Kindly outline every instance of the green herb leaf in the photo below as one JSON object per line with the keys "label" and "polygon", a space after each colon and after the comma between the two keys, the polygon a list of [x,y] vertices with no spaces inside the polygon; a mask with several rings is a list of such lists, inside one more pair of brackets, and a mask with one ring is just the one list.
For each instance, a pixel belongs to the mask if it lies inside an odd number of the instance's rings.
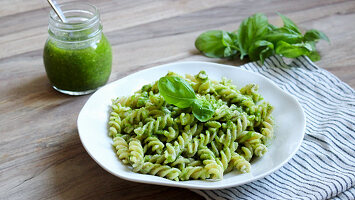
{"label": "green herb leaf", "polygon": [[320,60],[321,57],[317,51],[312,51],[308,56],[312,61],[316,61]]}
{"label": "green herb leaf", "polygon": [[[204,54],[205,56],[215,58],[222,58],[231,56],[236,54],[237,52],[237,48],[234,43],[235,40],[236,42],[236,34],[230,33],[224,31],[216,30],[212,30],[203,33],[196,39],[195,44],[196,48]],[[224,50],[227,49],[229,50]]]}
{"label": "green herb leaf", "polygon": [[233,55],[234,53],[234,49],[233,51],[230,47],[226,47],[224,51],[224,57],[229,57]]}
{"label": "green herb leaf", "polygon": [[312,61],[316,61],[320,60],[321,56],[319,54],[316,49],[316,42],[314,41],[309,41],[305,43],[309,44],[312,48],[312,52],[311,52],[307,55]]}
{"label": "green herb leaf", "polygon": [[196,118],[202,122],[209,120],[214,115],[214,110],[211,104],[205,99],[197,98],[193,89],[189,83],[183,79],[179,77],[175,76],[166,76],[161,78],[160,78],[158,82],[158,86],[160,94],[164,97],[165,101],[176,106],[180,108],[185,108],[192,107],[192,112]]}
{"label": "green herb leaf", "polygon": [[232,32],[231,33],[224,31],[222,31],[222,42],[225,47],[230,47],[237,50],[240,49],[237,46],[237,37],[238,37],[236,33]]}
{"label": "green herb leaf", "polygon": [[243,137],[238,140],[239,143],[242,143],[248,140],[253,136],[253,132],[252,131],[248,131]]}
{"label": "green herb leaf", "polygon": [[197,119],[202,122],[205,122],[212,118],[213,115],[215,111],[210,103],[205,99],[198,98],[193,102],[192,107],[192,112]]}
{"label": "green herb leaf", "polygon": [[243,59],[248,53],[249,49],[253,44],[256,41],[260,39],[266,34],[268,33],[270,27],[268,21],[267,17],[263,14],[257,13],[244,20],[240,25],[238,32],[238,38],[239,48],[241,53],[240,58]]}
{"label": "green herb leaf", "polygon": [[253,44],[249,50],[248,55],[249,53],[249,58],[253,61],[260,60],[262,64],[266,58],[274,54],[274,45],[270,42],[263,40],[259,40],[254,43]]}
{"label": "green herb leaf", "polygon": [[287,28],[294,31],[295,32],[300,34],[301,33],[299,29],[295,23],[290,19],[280,13],[276,13],[282,18],[283,24],[284,22],[284,27],[288,27]]}
{"label": "green herb leaf", "polygon": [[316,51],[316,42],[312,41],[308,41],[310,42],[304,42],[310,45],[312,49],[312,51]]}
{"label": "green herb leaf", "polygon": [[237,54],[237,49],[240,49],[236,46],[237,38],[237,34],[233,33],[229,33],[225,31],[223,31],[222,34],[222,42],[225,47],[224,53],[224,57],[230,57],[236,54]]}
{"label": "green herb leaf", "polygon": [[268,27],[269,31],[273,31],[279,28],[271,24],[268,24]]}
{"label": "green herb leaf", "polygon": [[308,43],[290,44],[286,42],[282,41],[279,41],[275,50],[276,52],[276,54],[278,54],[282,56],[290,58],[295,58],[304,55],[309,55],[312,51],[312,46]]}
{"label": "green herb leaf", "polygon": [[183,79],[179,77],[175,76],[169,76],[167,77],[163,77],[158,81],[158,85],[159,91],[166,101],[167,102],[176,106],[180,108],[186,108],[191,106],[196,98],[195,92],[189,83]]}
{"label": "green herb leaf", "polygon": [[213,31],[208,31],[203,33],[196,39],[195,44],[196,48],[204,54],[205,56],[215,58],[223,58],[224,56],[224,51],[225,47],[222,41],[223,33],[223,31],[215,30],[211,30]]}
{"label": "green herb leaf", "polygon": [[272,42],[275,46],[277,43],[277,42],[282,41],[286,42],[290,44],[293,44],[302,42],[303,38],[302,34],[295,32],[289,28],[283,27],[274,30],[265,36],[265,40]]}
{"label": "green herb leaf", "polygon": [[305,33],[304,37],[304,41],[318,41],[320,39],[324,40],[328,42],[330,42],[329,38],[322,32],[317,30],[311,29],[313,30],[309,30]]}

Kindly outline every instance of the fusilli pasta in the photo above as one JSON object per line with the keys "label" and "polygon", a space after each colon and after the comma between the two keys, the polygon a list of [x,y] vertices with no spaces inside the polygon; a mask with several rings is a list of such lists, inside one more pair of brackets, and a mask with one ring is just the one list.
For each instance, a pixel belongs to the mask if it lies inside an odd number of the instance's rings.
{"label": "fusilli pasta", "polygon": [[[258,84],[249,84],[239,89],[229,80],[224,78],[220,81],[210,80],[204,70],[195,75],[186,75],[185,79],[193,88],[197,96],[210,102],[215,111],[211,119],[205,122],[200,122],[192,113],[191,108],[179,108],[166,102],[159,92],[157,82],[146,85],[129,97],[119,97],[113,100],[108,125],[109,136],[113,138],[113,145],[118,158],[125,164],[132,166],[134,172],[154,175],[177,181],[184,181],[194,179],[211,179],[218,180],[222,179],[224,174],[236,169],[239,173],[249,173],[251,166],[250,162],[255,157],[262,157],[267,151],[267,147],[273,137],[274,127],[274,121],[271,115],[273,108],[258,92]],[[181,76],[170,71],[166,76]]]}

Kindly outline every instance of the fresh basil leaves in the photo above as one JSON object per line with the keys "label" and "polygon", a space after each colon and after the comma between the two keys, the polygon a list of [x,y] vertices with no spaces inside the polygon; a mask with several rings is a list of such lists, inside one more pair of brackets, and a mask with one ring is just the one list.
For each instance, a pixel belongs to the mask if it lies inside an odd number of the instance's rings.
{"label": "fresh basil leaves", "polygon": [[283,41],[279,41],[277,44],[276,50],[276,54],[278,54],[282,56],[290,58],[294,58],[298,57],[302,55],[309,55],[312,51],[312,47],[310,44],[306,43],[289,44],[289,43]]}
{"label": "fresh basil leaves", "polygon": [[221,30],[215,30],[204,32],[196,39],[195,44],[196,48],[206,56],[216,58],[233,58],[239,55],[241,60],[248,56],[251,61],[255,61],[260,60],[262,64],[266,58],[276,54],[286,57],[293,58],[304,55],[308,56],[312,61],[316,61],[320,59],[320,56],[315,47],[316,43],[320,40],[324,40],[329,42],[329,38],[322,32],[314,29],[308,31],[303,35],[297,25],[293,21],[282,14],[278,13],[282,20],[284,25],[281,27],[277,27],[269,23],[267,17],[263,14],[257,13],[243,20],[239,27],[238,31],[233,32],[229,32]]}
{"label": "fresh basil leaves", "polygon": [[254,43],[259,40],[263,38],[263,36],[267,34],[269,31],[268,26],[269,24],[266,16],[258,13],[244,20],[243,21],[240,26],[238,30],[238,42],[240,49],[240,58],[243,59],[249,52],[249,50]]}
{"label": "fresh basil leaves", "polygon": [[295,32],[296,33],[301,34],[301,32],[295,23],[291,20],[285,16],[280,13],[277,13],[281,18],[284,24],[284,27]]}
{"label": "fresh basil leaves", "polygon": [[215,111],[211,104],[207,100],[197,97],[193,89],[189,83],[183,79],[179,77],[175,76],[166,76],[159,79],[158,84],[158,88],[160,93],[164,98],[167,103],[172,104],[180,108],[192,107],[192,112],[199,121],[204,122],[210,119],[213,115]]}
{"label": "fresh basil leaves", "polygon": [[237,39],[237,35],[235,33],[231,33],[224,31],[216,30],[212,30],[203,33],[196,39],[195,44],[196,48],[200,50],[205,56],[213,58],[226,58],[237,53],[238,47],[234,45]]}
{"label": "fresh basil leaves", "polygon": [[251,47],[250,47],[248,52],[250,60],[254,61],[259,60],[263,61],[268,57],[272,55],[273,55],[274,46],[273,43],[269,42],[265,40],[259,40],[255,42],[254,42]]}
{"label": "fresh basil leaves", "polygon": [[312,41],[310,42],[318,41],[320,39],[324,40],[328,42],[330,42],[329,38],[322,32],[317,30],[311,29],[313,30],[309,30],[305,33],[304,37],[304,41]]}
{"label": "fresh basil leaves", "polygon": [[264,36],[264,39],[273,43],[273,44],[277,44],[277,42],[282,41],[286,41],[284,42],[295,44],[293,43],[298,43],[302,42],[303,38],[302,34],[297,33],[290,29],[285,27],[280,27],[282,28],[276,28],[272,31],[268,33],[268,34]]}

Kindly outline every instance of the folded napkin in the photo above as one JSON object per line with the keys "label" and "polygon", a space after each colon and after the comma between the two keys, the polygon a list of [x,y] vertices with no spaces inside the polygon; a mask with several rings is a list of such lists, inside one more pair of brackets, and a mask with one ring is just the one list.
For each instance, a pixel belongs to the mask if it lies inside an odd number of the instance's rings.
{"label": "folded napkin", "polygon": [[265,61],[264,66],[259,66],[255,63],[249,63],[241,66],[241,68],[258,73],[268,78],[278,85],[280,88],[296,97],[303,108],[306,116],[306,133],[300,149],[292,159],[280,169],[260,180],[236,187],[218,190],[192,190],[208,199],[329,199],[355,199],[355,95],[355,91],[345,83],[341,81],[331,73],[318,67],[306,57],[302,57],[295,59],[291,64],[286,65],[281,57],[271,57]]}

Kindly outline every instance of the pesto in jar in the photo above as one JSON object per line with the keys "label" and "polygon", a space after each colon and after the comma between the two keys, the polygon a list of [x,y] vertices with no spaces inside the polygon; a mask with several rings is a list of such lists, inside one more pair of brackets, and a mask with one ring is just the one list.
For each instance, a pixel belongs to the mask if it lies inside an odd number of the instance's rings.
{"label": "pesto in jar", "polygon": [[106,37],[102,34],[100,39],[83,48],[74,46],[68,47],[62,46],[54,40],[48,40],[45,45],[44,50],[43,57],[46,73],[51,84],[55,87],[60,90],[77,92],[84,91],[94,90],[103,85],[108,81],[111,72],[112,56],[111,47]]}
{"label": "pesto in jar", "polygon": [[52,9],[50,13],[48,29],[49,36],[44,46],[43,57],[44,64],[47,76],[53,88],[62,93],[72,95],[82,95],[91,93],[101,86],[105,85],[109,78],[111,72],[112,58],[111,45],[103,33],[103,28],[101,23],[99,11],[95,6],[84,2],[69,2],[59,5],[65,16],[66,19],[63,23]]}

